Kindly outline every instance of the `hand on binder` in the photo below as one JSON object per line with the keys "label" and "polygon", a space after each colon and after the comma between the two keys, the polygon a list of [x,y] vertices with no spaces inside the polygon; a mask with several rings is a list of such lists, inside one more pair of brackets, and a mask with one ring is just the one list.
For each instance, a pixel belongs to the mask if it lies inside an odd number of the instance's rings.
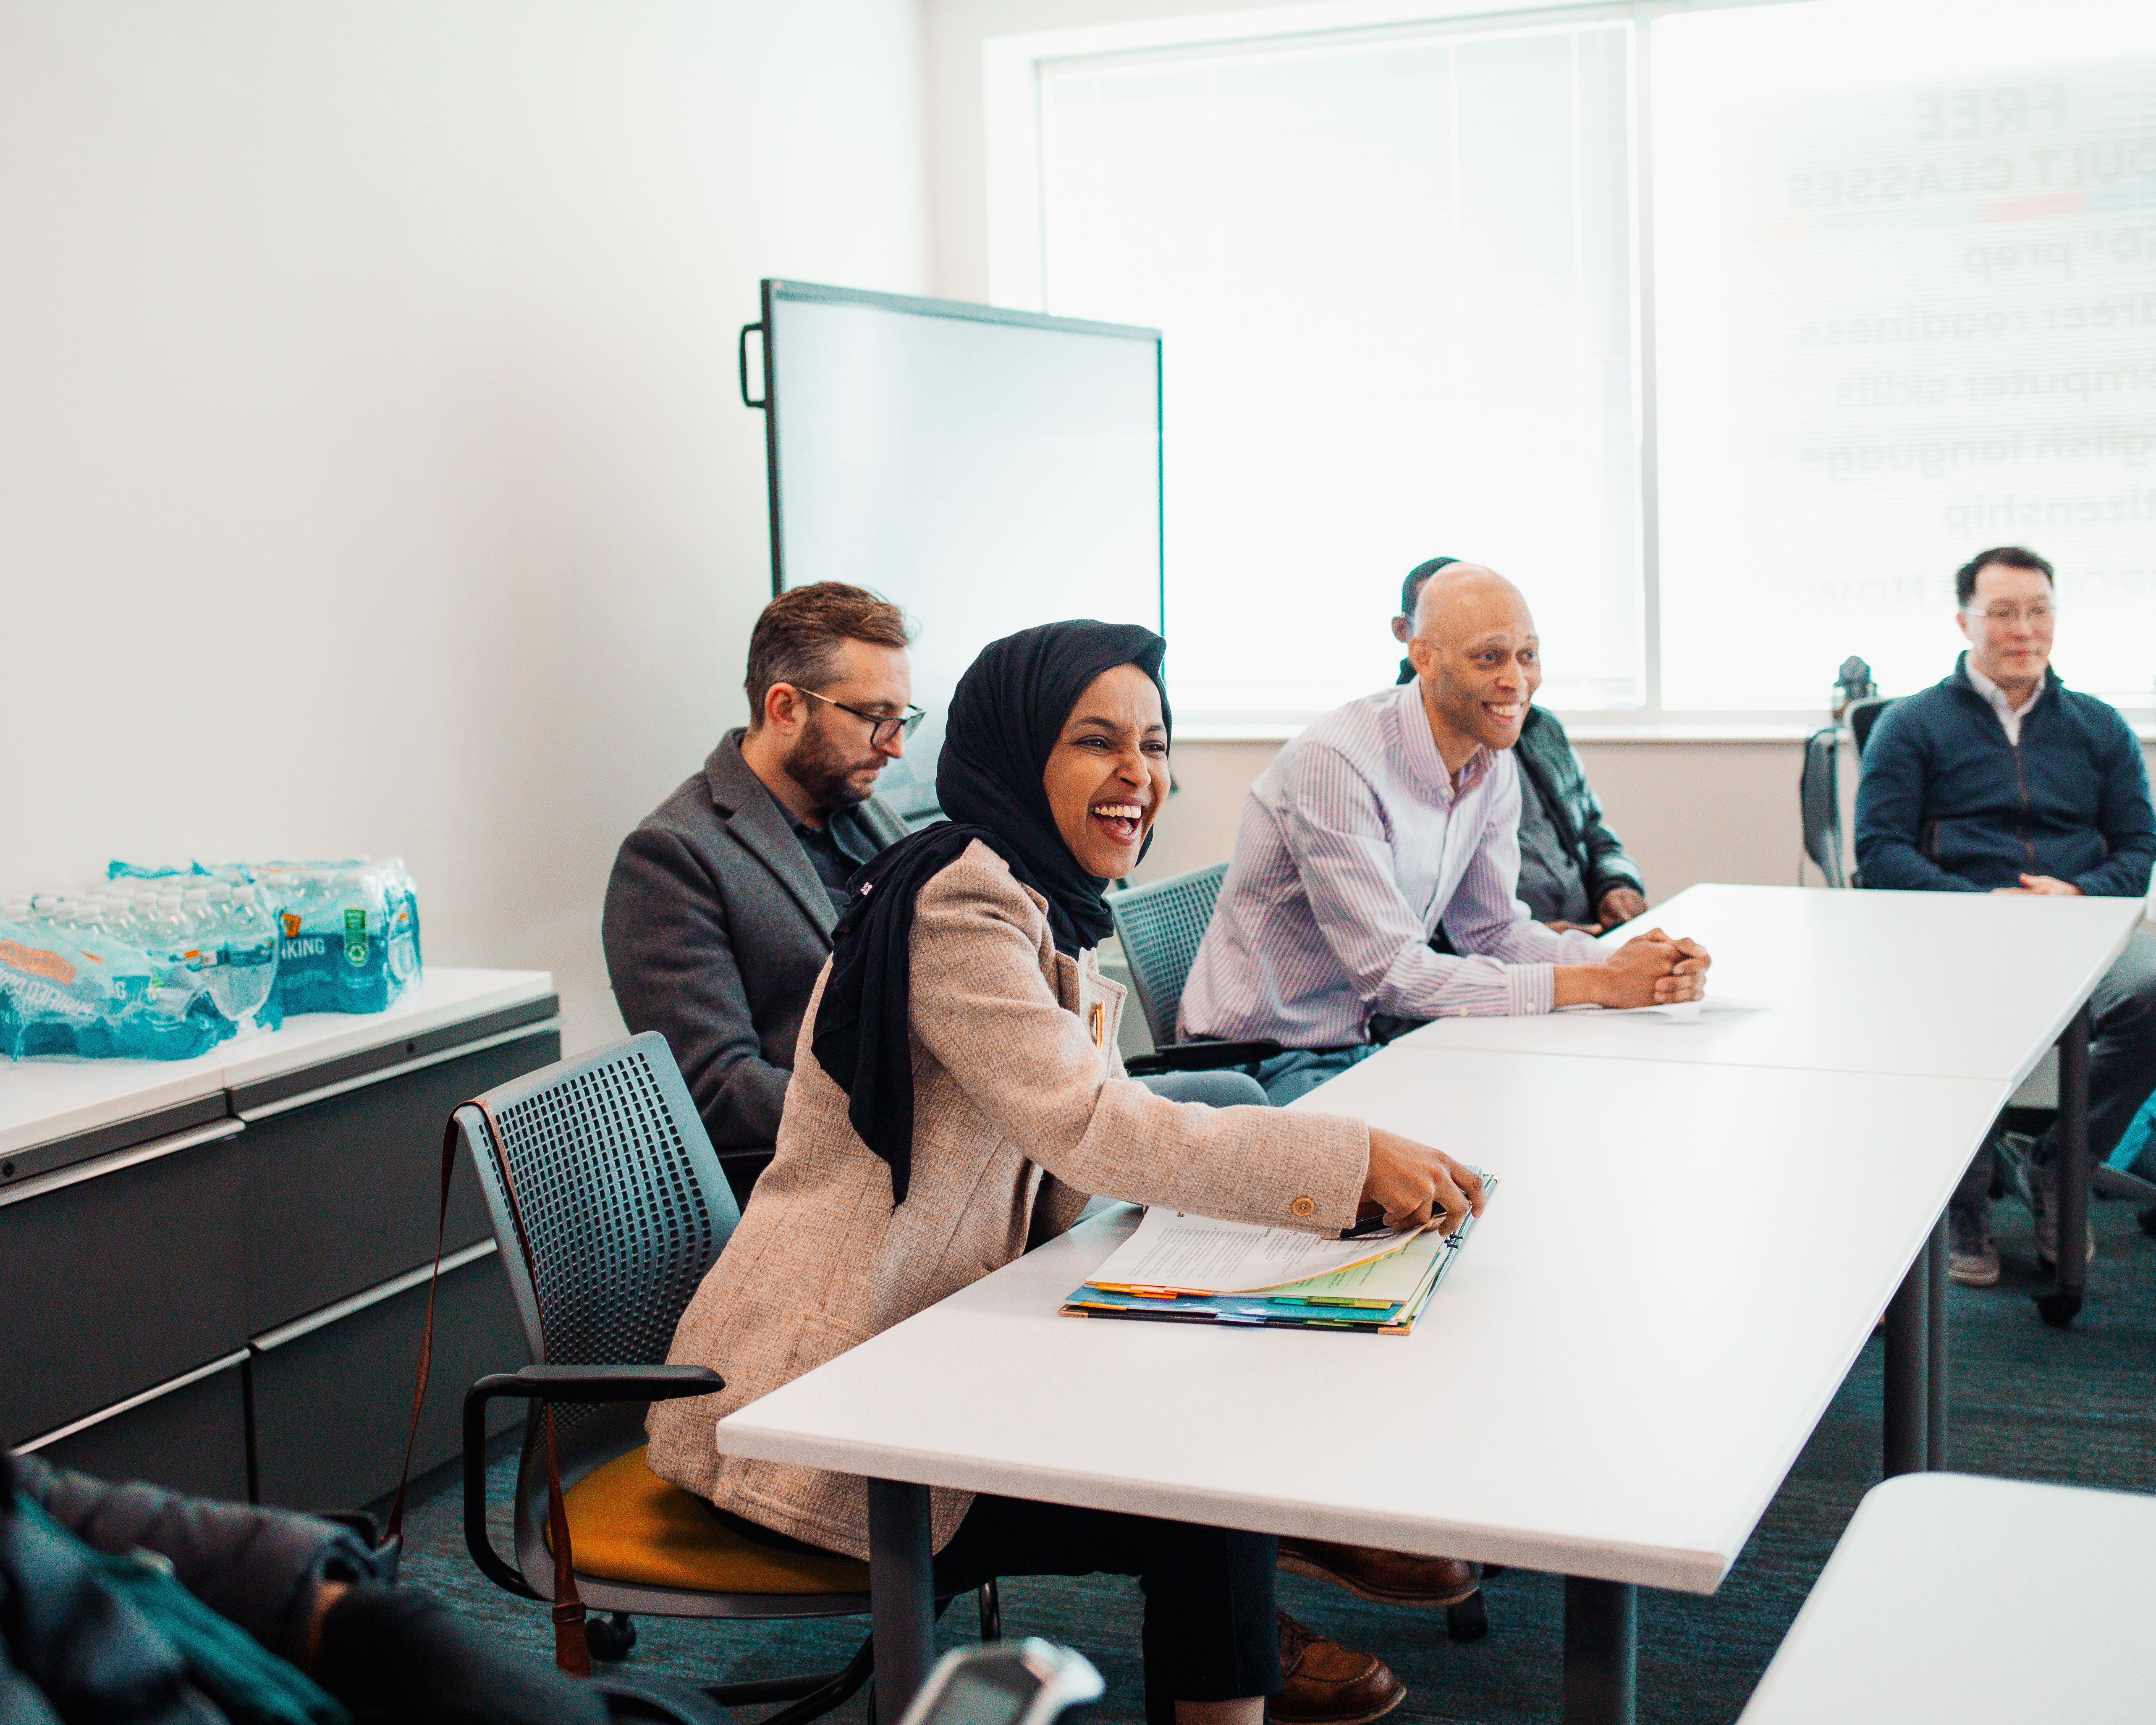
{"label": "hand on binder", "polygon": [[1372,1126],[1369,1129],[1369,1157],[1362,1195],[1364,1209],[1375,1207],[1392,1227],[1426,1227],[1440,1214],[1444,1233],[1451,1234],[1471,1214],[1480,1215],[1485,1201],[1481,1178],[1472,1168],[1443,1153]]}

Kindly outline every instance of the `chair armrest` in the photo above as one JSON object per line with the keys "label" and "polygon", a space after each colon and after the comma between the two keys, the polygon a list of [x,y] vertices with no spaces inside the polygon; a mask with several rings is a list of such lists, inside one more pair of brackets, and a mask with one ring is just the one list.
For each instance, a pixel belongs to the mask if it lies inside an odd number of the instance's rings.
{"label": "chair armrest", "polygon": [[590,1366],[528,1365],[512,1373],[495,1373],[478,1380],[465,1394],[463,1412],[464,1523],[467,1548],[476,1565],[496,1584],[514,1594],[535,1599],[542,1598],[492,1547],[486,1524],[486,1406],[503,1396],[542,1402],[645,1402],[711,1394],[724,1389],[724,1379],[709,1367],[690,1365],[648,1364],[603,1364]]}
{"label": "chair armrest", "polygon": [[1249,1067],[1282,1053],[1282,1045],[1268,1039],[1242,1040],[1196,1040],[1175,1044],[1126,1062],[1126,1072],[1135,1077],[1172,1072],[1217,1070],[1224,1067]]}
{"label": "chair armrest", "polygon": [[607,1402],[670,1399],[716,1393],[725,1389],[724,1380],[715,1370],[705,1366],[660,1364],[610,1364],[591,1366],[537,1365],[526,1365],[514,1374],[495,1374],[474,1385],[474,1394],[491,1386],[488,1398],[505,1394],[549,1401]]}

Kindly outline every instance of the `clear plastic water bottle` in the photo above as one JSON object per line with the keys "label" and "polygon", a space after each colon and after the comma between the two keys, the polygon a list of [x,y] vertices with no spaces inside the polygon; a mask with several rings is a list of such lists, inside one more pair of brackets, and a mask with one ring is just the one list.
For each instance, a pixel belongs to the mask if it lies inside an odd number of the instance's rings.
{"label": "clear plastic water bottle", "polygon": [[112,929],[116,937],[146,952],[154,952],[157,937],[154,920],[157,906],[154,896],[132,888],[124,896]]}
{"label": "clear plastic water bottle", "polygon": [[190,966],[208,977],[218,964],[218,927],[210,908],[207,890],[198,886],[182,891],[182,916],[185,926],[185,942],[180,955]]}
{"label": "clear plastic water bottle", "polygon": [[227,1015],[238,1022],[254,1016],[267,1001],[275,982],[278,957],[278,927],[254,887],[243,886],[228,890],[222,905],[223,924],[219,935],[223,961],[210,978],[213,996]]}
{"label": "clear plastic water bottle", "polygon": [[151,955],[179,968],[187,968],[186,956],[192,944],[190,927],[184,913],[182,896],[177,891],[167,891],[156,896],[141,924],[150,937],[146,947]]}

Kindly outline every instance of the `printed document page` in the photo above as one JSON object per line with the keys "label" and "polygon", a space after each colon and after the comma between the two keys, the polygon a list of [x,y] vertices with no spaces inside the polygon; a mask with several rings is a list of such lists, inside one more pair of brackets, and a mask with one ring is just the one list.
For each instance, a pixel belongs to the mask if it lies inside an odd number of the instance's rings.
{"label": "printed document page", "polygon": [[1413,1230],[1390,1230],[1350,1240],[1331,1240],[1286,1230],[1199,1217],[1155,1208],[1148,1209],[1137,1230],[1089,1279],[1099,1287],[1202,1294],[1249,1293],[1332,1274],[1392,1254],[1415,1237]]}

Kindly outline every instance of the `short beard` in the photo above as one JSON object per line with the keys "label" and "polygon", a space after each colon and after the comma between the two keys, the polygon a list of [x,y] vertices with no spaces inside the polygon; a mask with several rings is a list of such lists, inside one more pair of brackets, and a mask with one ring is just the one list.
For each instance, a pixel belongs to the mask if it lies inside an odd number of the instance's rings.
{"label": "short beard", "polygon": [[819,725],[808,725],[784,764],[787,773],[819,809],[832,813],[864,803],[873,793],[870,789],[857,789],[850,780],[865,762],[847,756]]}

